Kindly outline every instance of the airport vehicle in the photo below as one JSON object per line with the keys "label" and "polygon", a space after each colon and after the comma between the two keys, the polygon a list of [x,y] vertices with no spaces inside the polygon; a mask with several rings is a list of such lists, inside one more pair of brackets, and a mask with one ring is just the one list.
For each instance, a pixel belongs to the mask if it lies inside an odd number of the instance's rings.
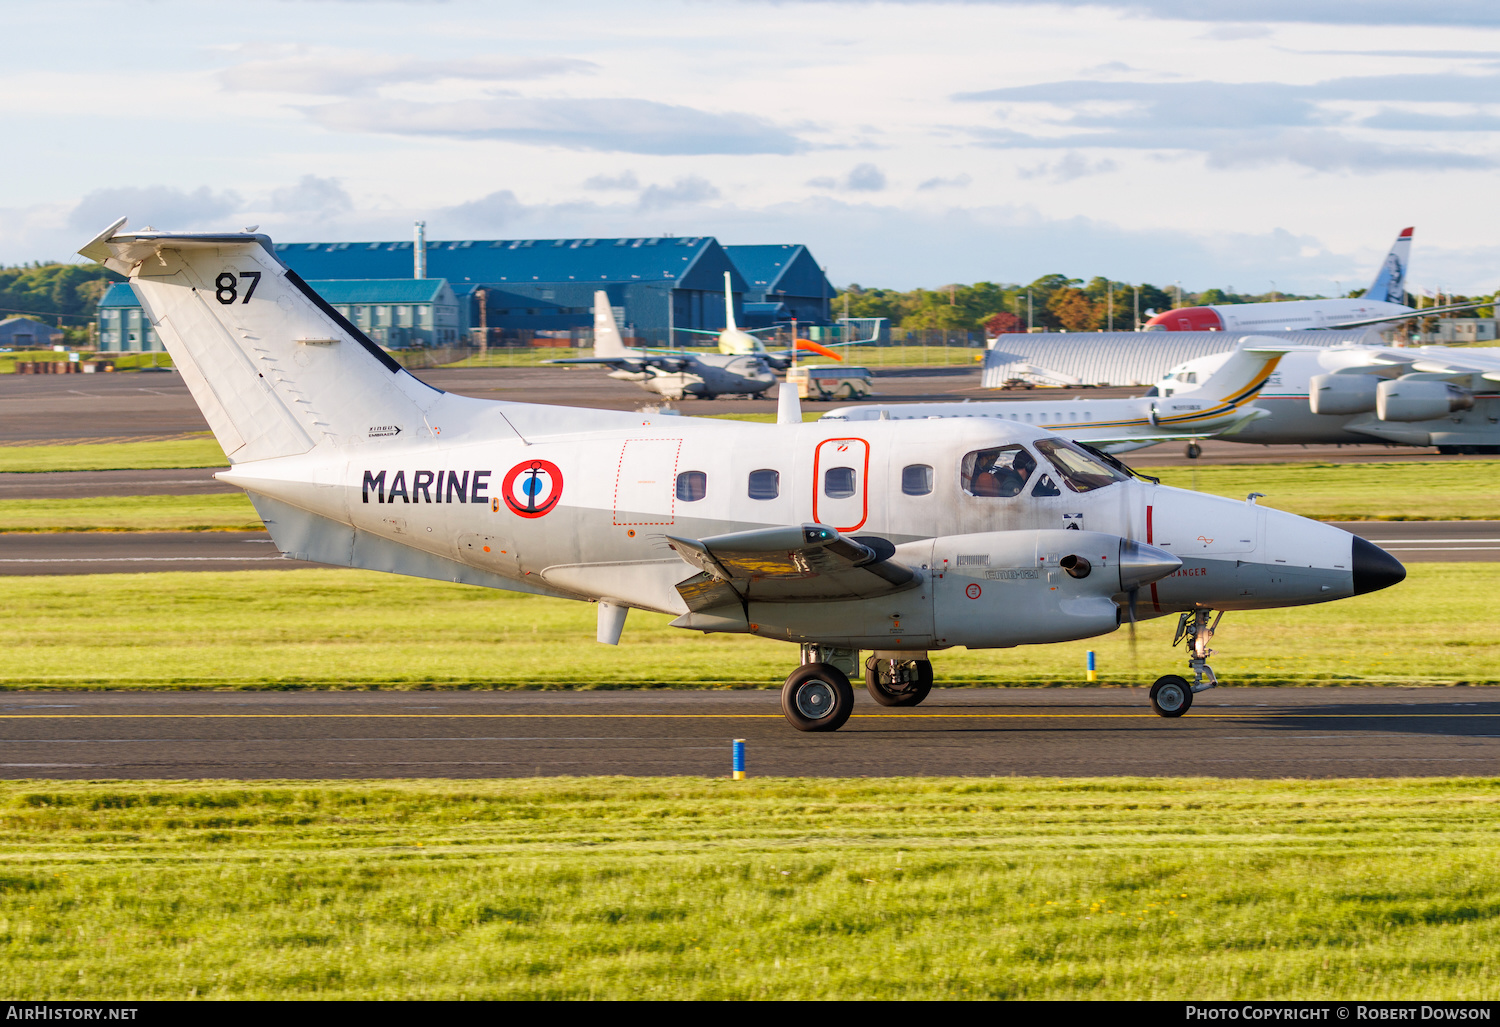
{"label": "airport vehicle", "polygon": [[1213,374],[1205,374],[1202,387],[1190,395],[1174,397],[1169,391],[1163,395],[1121,399],[1074,398],[1070,400],[978,401],[863,405],[837,408],[824,415],[822,420],[861,422],[880,419],[899,420],[933,418],[993,418],[1035,425],[1106,452],[1121,453],[1168,441],[1197,440],[1239,431],[1267,413],[1254,402],[1288,350],[1271,339],[1250,337],[1238,348],[1221,356]]}
{"label": "airport vehicle", "polygon": [[[1438,447],[1441,452],[1500,452],[1500,350],[1484,348],[1350,346],[1290,348],[1262,389],[1256,403],[1266,414],[1223,438],[1227,441],[1255,444],[1353,444],[1379,442],[1402,445]],[[1166,403],[1199,396],[1219,374],[1227,355],[1219,353],[1185,362],[1164,375],[1153,388]]]}
{"label": "airport vehicle", "polygon": [[612,313],[607,294],[596,290],[594,308],[594,356],[553,360],[549,364],[578,365],[598,364],[611,367],[611,377],[638,382],[643,388],[673,401],[690,397],[710,399],[720,396],[758,396],[778,383],[765,356],[753,352],[739,355],[705,354],[680,351],[625,347]]}
{"label": "airport vehicle", "polygon": [[930,652],[958,645],[987,649],[1094,637],[1142,616],[1178,615],[1194,681],[1166,674],[1150,690],[1154,710],[1171,718],[1188,711],[1195,691],[1215,684],[1207,647],[1223,611],[1313,604],[1390,586],[1405,577],[1399,561],[1346,531],[1274,510],[1136,479],[1044,428],[994,419],[802,423],[794,388],[783,385],[775,425],[480,400],[441,392],[407,372],[282,263],[266,235],[123,232],[123,218],[81,248],[80,253],[126,276],[232,465],[217,477],[245,490],[280,549],[294,558],[598,603],[597,640],[617,645],[630,608],[668,612],[684,630],[754,634],[799,645],[802,657],[781,691],[782,712],[799,731],[836,730],[853,709],[852,673],[883,706],[920,704],[933,684]]}
{"label": "airport vehicle", "polygon": [[834,399],[857,400],[869,395],[873,382],[873,377],[867,368],[848,366],[841,367],[804,365],[787,369],[786,382],[794,386],[800,398],[829,401]]}
{"label": "airport vehicle", "polygon": [[1407,306],[1405,286],[1413,229],[1409,227],[1402,230],[1382,264],[1371,286],[1362,297],[1288,301],[1282,302],[1215,305],[1172,309],[1151,317],[1144,326],[1144,331],[1279,331],[1352,328],[1472,308],[1489,302],[1456,304],[1419,309]]}
{"label": "airport vehicle", "polygon": [[796,339],[793,349],[775,352],[769,351],[754,333],[764,331],[775,331],[774,327],[751,329],[741,329],[737,326],[734,314],[730,272],[724,272],[726,328],[719,332],[702,329],[677,328],[675,331],[716,336],[720,353],[728,355],[759,354],[774,370],[785,370],[794,363],[795,350],[803,350],[820,354],[840,362],[844,358],[838,353],[811,340]]}

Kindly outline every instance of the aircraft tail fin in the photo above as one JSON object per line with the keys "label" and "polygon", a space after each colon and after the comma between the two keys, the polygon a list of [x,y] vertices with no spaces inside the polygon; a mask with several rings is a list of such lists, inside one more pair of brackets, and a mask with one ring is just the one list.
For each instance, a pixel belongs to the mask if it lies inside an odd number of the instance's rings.
{"label": "aircraft tail fin", "polygon": [[1406,283],[1413,228],[1407,227],[1401,231],[1384,260],[1366,296],[1377,301],[1401,304],[1406,304]]}
{"label": "aircraft tail fin", "polygon": [[737,330],[734,314],[731,287],[731,274],[728,270],[723,273],[725,289],[725,308],[726,330],[732,332]]}
{"label": "aircraft tail fin", "polygon": [[625,348],[607,293],[602,290],[597,290],[594,295],[594,357],[616,357],[625,355]]}
{"label": "aircraft tail fin", "polygon": [[412,376],[277,258],[269,237],[252,234],[182,234],[152,231],[120,234],[123,218],[78,251],[127,277],[144,310],[231,463],[303,454],[326,442],[336,444],[421,430],[427,413],[444,395]]}
{"label": "aircraft tail fin", "polygon": [[1288,350],[1273,340],[1263,337],[1249,337],[1229,355],[1228,359],[1199,386],[1198,392],[1203,395],[1217,397],[1217,402],[1236,407],[1252,402],[1263,388]]}

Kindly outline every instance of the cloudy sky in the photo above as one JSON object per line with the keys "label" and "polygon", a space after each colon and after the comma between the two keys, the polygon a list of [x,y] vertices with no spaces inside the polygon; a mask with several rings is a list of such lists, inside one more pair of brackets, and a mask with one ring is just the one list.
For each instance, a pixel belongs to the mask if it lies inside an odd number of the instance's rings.
{"label": "cloudy sky", "polygon": [[0,263],[63,258],[119,215],[163,229],[223,229],[255,224],[282,241],[409,238],[413,218],[426,219],[433,239],[714,234],[727,243],[804,242],[839,283],[908,287],[980,280],[1022,281],[1053,272],[1198,287],[1325,292],[1365,285],[1398,229],[1416,225],[1412,281],[1419,288],[1489,292],[1500,286],[1500,3],[1461,0],[1435,5],[1393,0],[1124,0],[1114,3],[671,0],[518,2],[455,0],[193,0],[51,0],[0,9],[7,58],[0,70],[0,125],[7,151],[0,181]]}

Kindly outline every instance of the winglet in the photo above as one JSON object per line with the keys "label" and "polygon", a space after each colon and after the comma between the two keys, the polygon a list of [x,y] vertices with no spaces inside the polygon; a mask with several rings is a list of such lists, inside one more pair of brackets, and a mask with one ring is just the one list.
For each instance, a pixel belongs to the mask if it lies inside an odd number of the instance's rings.
{"label": "winglet", "polygon": [[607,293],[602,290],[597,290],[594,295],[594,357],[616,357],[624,355],[625,349]]}
{"label": "winglet", "polygon": [[797,387],[795,384],[783,382],[779,386],[778,394],[777,425],[799,425],[803,423]]}
{"label": "winglet", "polygon": [[731,286],[731,274],[728,270],[723,274],[725,286],[726,320],[726,332],[736,331],[737,327],[734,316]]}

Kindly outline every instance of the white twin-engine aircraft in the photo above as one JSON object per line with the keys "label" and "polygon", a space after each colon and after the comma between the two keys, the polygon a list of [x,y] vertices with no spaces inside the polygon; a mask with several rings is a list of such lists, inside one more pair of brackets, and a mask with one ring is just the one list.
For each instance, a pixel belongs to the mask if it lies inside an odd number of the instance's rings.
{"label": "white twin-engine aircraft", "polygon": [[783,387],[781,423],[769,425],[478,400],[440,392],[406,372],[279,261],[266,236],[120,233],[122,219],[79,252],[127,276],[233,466],[218,477],[245,489],[281,550],[296,558],[598,603],[598,640],[615,645],[630,607],[669,613],[687,630],[749,633],[800,645],[801,659],[782,690],[782,712],[801,731],[835,730],[849,717],[854,699],[848,675],[862,673],[871,695],[884,706],[915,706],[933,685],[929,651],[956,646],[993,648],[1081,639],[1112,632],[1126,619],[1179,614],[1193,679],[1164,675],[1150,691],[1157,713],[1178,717],[1215,678],[1207,663],[1215,612],[1311,604],[1368,592],[1401,581],[1405,569],[1385,552],[1342,530],[1256,505],[1137,481],[1042,427],[984,418],[802,424],[794,392]]}
{"label": "white twin-engine aircraft", "polygon": [[1237,349],[1223,357],[1213,373],[1194,394],[1175,398],[1171,395],[1116,399],[1076,399],[1065,401],[977,401],[888,404],[867,404],[837,408],[823,415],[823,421],[853,421],[937,418],[995,418],[1035,425],[1109,453],[1122,453],[1168,441],[1199,440],[1236,432],[1269,413],[1253,404],[1288,349],[1271,339],[1250,337]]}

